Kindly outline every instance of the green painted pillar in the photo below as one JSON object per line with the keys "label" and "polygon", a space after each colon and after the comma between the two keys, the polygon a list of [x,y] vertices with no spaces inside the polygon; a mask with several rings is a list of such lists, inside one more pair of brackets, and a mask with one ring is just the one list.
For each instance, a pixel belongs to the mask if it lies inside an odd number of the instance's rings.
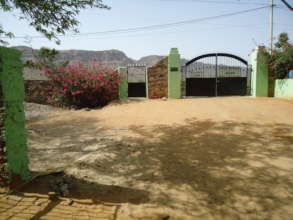
{"label": "green painted pillar", "polygon": [[180,55],[177,48],[172,48],[169,55],[168,60],[168,97],[170,98],[174,98],[176,99],[181,98],[181,60]]}
{"label": "green painted pillar", "polygon": [[255,97],[268,97],[269,81],[269,70],[267,57],[265,56],[264,47],[260,46],[256,48],[256,49],[251,55],[251,63],[252,67],[251,80],[251,95]]}
{"label": "green painted pillar", "polygon": [[125,67],[119,67],[117,71],[121,73],[121,81],[119,85],[119,98],[122,99],[128,98],[128,83],[127,72],[127,68]]}
{"label": "green painted pillar", "polygon": [[5,111],[5,137],[7,154],[8,168],[12,176],[18,175],[24,180],[29,178],[29,162],[27,152],[26,132],[25,127],[25,119],[24,108],[23,103],[25,95],[24,90],[24,83],[22,71],[23,67],[22,63],[20,59],[21,53],[17,50],[9,48],[0,47],[0,65],[1,67],[0,76],[2,87],[3,96]]}

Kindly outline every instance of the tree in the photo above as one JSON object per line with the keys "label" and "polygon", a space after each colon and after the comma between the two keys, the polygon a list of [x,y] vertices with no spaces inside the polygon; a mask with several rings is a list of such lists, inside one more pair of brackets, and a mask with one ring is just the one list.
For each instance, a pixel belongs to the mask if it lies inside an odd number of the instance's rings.
{"label": "tree", "polygon": [[269,63],[270,65],[271,75],[272,73],[274,78],[286,78],[290,69],[293,69],[293,46],[292,42],[289,41],[289,38],[287,33],[281,33],[278,38],[278,40],[275,44],[275,48],[270,56]]}
{"label": "tree", "polygon": [[[109,9],[107,5],[103,4],[102,0],[35,0],[0,0],[0,10],[7,12],[10,12],[16,9],[20,11],[19,19],[24,19],[29,21],[30,26],[34,27],[37,31],[45,35],[49,39],[55,39],[56,43],[61,43],[57,36],[60,34],[65,34],[65,31],[72,30],[78,33],[77,26],[79,23],[77,20],[77,16],[80,12],[80,10],[88,7],[92,8]],[[1,24],[0,24],[0,43],[5,43],[5,41],[1,39],[1,37],[13,37],[13,33],[4,30]]]}
{"label": "tree", "polygon": [[[103,4],[102,0],[0,0],[0,11],[11,12],[14,10],[18,10],[21,14],[17,18],[27,20],[31,26],[44,35],[50,40],[55,39],[56,43],[60,43],[58,36],[61,34],[65,34],[66,31],[71,30],[77,32],[77,24],[78,26],[77,16],[80,12],[80,10],[89,7],[94,8],[109,9],[109,7]],[[5,182],[4,170],[4,166],[6,166],[6,160],[3,155],[4,149],[3,134],[1,127],[3,128],[3,124],[0,119],[0,172],[1,170],[0,179],[0,184]],[[21,71],[15,67],[22,67],[20,60],[18,64],[15,58],[19,55],[11,49],[5,50],[9,48],[3,48],[4,52],[0,50],[0,60],[9,52],[17,54],[14,57],[9,55],[6,60],[11,57],[13,58],[13,62],[7,62],[6,69],[11,67],[10,63],[17,63],[11,68],[17,72]],[[0,43],[6,43],[3,37],[13,37],[13,33],[6,31],[0,23]],[[19,161],[27,159],[27,153],[25,148],[21,147],[24,154],[17,154],[13,155],[17,160],[18,162],[11,165],[16,165],[20,164]],[[43,50],[41,52],[49,56],[49,61],[53,61],[54,55],[55,57],[57,51]],[[19,119],[20,118],[17,114],[23,113],[23,111],[14,111],[15,118]],[[3,99],[0,94],[0,117],[3,119],[3,115],[1,115],[1,102]],[[27,165],[22,166],[22,170],[26,170]],[[0,62],[0,69],[3,67],[2,63]],[[13,71],[7,71],[4,73],[10,73]],[[1,87],[0,87],[0,93],[3,91]],[[10,169],[12,173],[16,171]],[[0,73],[3,74],[2,69]]]}

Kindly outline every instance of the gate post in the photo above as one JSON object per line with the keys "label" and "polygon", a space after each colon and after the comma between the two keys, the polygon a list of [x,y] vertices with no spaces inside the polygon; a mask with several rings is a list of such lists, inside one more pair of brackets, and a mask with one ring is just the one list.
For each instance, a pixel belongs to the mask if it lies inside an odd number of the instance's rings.
{"label": "gate post", "polygon": [[169,55],[168,60],[168,97],[177,99],[182,97],[181,94],[181,62],[180,55],[177,48],[172,48]]}
{"label": "gate post", "polygon": [[3,97],[5,112],[5,140],[7,160],[8,164],[8,168],[10,172],[13,176],[18,175],[24,180],[29,179],[29,168],[28,166],[29,162],[27,152],[26,132],[25,127],[25,121],[24,108],[23,103],[25,94],[24,91],[24,82],[22,72],[23,65],[20,59],[21,54],[18,50],[2,47],[0,47],[0,82],[2,86]]}
{"label": "gate post", "polygon": [[118,67],[118,72],[119,72],[121,77],[121,81],[119,85],[119,97],[120,99],[124,99],[128,98],[128,83],[127,72],[127,68],[125,67]]}
{"label": "gate post", "polygon": [[269,85],[268,87],[269,82],[268,75],[269,70],[268,66],[268,62],[267,58],[264,53],[264,47],[259,45],[251,55],[251,63],[252,67],[251,80],[251,95],[255,97],[268,97],[268,91]]}

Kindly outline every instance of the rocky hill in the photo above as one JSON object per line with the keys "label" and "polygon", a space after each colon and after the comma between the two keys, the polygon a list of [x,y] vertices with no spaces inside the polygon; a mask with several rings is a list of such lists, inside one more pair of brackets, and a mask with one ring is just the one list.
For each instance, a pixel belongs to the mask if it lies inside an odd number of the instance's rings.
{"label": "rocky hill", "polygon": [[137,63],[144,64],[146,64],[148,66],[152,66],[156,64],[157,62],[164,58],[164,56],[154,55],[149,55],[151,56],[147,56],[140,58],[137,62]]}
{"label": "rocky hill", "polygon": [[[58,56],[59,60],[68,60],[71,62],[80,61],[84,62],[88,62],[93,59],[95,59],[99,63],[106,66],[116,68],[119,66],[125,66],[133,64],[144,64],[149,67],[154,65],[165,56],[152,55],[143,57],[139,60],[135,60],[128,57],[124,52],[117,50],[94,51],[84,50],[60,50]],[[24,46],[16,46],[12,48],[19,49],[22,53],[22,57],[23,61],[32,60],[37,51],[30,47]],[[35,71],[25,70],[25,78],[40,78],[38,73]],[[182,58],[182,63],[186,62],[186,60]]]}
{"label": "rocky hill", "polygon": [[[59,60],[68,60],[71,62],[78,61],[87,62],[93,59],[94,59],[99,63],[109,66],[114,66],[112,67],[121,66],[119,65],[124,66],[128,64],[132,64],[136,61],[126,56],[124,52],[117,50],[94,51],[84,50],[60,50],[58,56]],[[37,53],[35,52],[37,51],[29,47],[23,46],[18,46],[13,48],[20,50],[22,53],[22,58],[24,61],[33,59],[33,54]]]}

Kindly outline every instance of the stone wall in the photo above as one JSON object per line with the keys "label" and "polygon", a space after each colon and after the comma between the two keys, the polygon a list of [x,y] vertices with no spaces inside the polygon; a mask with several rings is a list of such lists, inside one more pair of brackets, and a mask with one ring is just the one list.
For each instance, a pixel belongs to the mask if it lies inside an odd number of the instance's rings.
{"label": "stone wall", "polygon": [[29,102],[41,104],[48,104],[48,97],[51,97],[52,91],[50,86],[49,81],[45,80],[26,80],[25,83],[25,94],[26,92],[25,101],[28,102]]}
{"label": "stone wall", "polygon": [[155,65],[152,67],[148,68],[148,98],[153,99],[159,98],[168,97],[168,59],[169,58],[165,57]]}

